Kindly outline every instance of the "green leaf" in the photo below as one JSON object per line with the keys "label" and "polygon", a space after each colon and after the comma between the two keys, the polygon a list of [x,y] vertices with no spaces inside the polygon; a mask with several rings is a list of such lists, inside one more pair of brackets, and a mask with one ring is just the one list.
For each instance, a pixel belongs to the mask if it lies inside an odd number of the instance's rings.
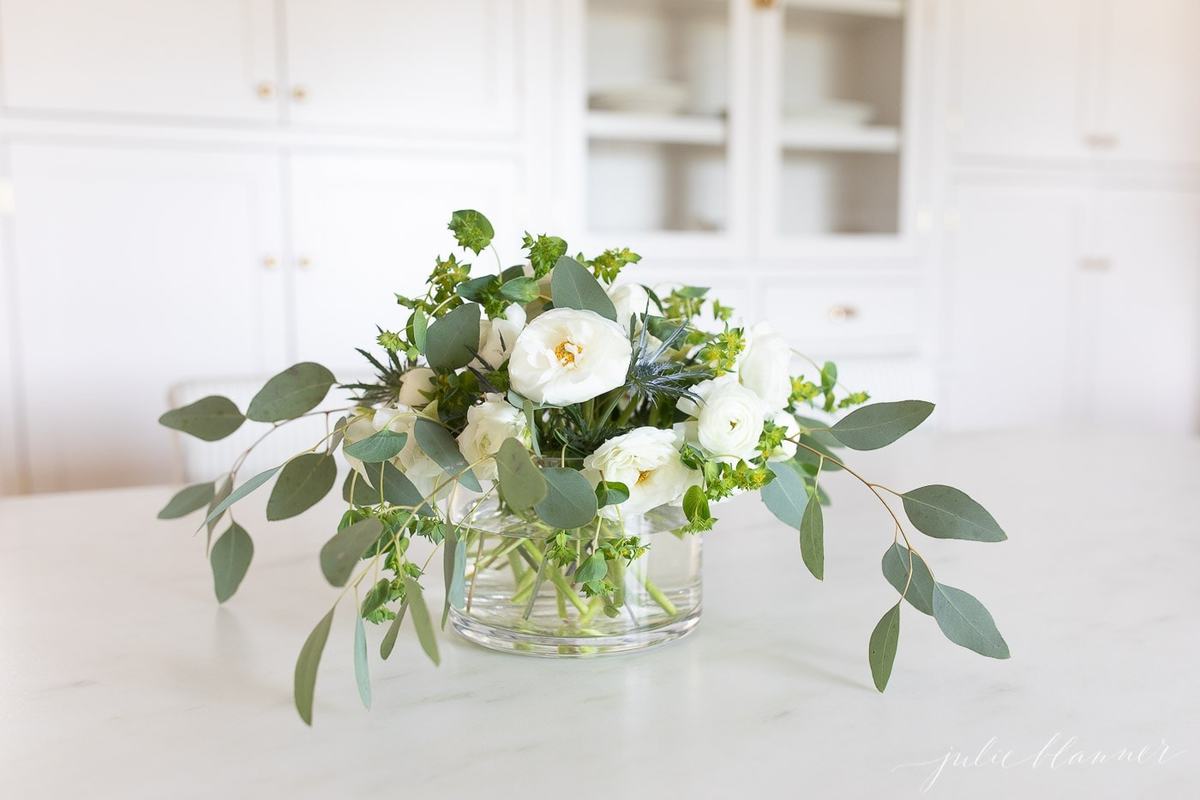
{"label": "green leaf", "polygon": [[617,319],[615,307],[605,291],[586,268],[570,257],[564,256],[558,259],[551,274],[551,290],[554,307],[559,308],[569,308],[592,311],[613,321]]}
{"label": "green leaf", "polygon": [[286,519],[303,513],[322,499],[330,490],[336,482],[337,467],[333,456],[325,453],[307,453],[296,457],[285,464],[274,486],[268,501],[266,512],[267,519],[272,521]]}
{"label": "green leaf", "polygon": [[326,447],[328,452],[333,452],[343,442],[346,428],[349,421],[349,416],[342,416],[335,422],[332,434],[327,442]]}
{"label": "green leaf", "polygon": [[210,562],[213,574],[215,593],[219,603],[223,603],[234,595],[247,572],[252,560],[254,548],[251,538],[241,526],[234,522],[217,540],[213,546],[210,556]]}
{"label": "green leaf", "polygon": [[211,395],[185,406],[168,411],[160,416],[159,423],[165,426],[207,441],[219,440],[231,434],[241,426],[245,419],[234,402],[223,396]]}
{"label": "green leaf", "polygon": [[448,599],[451,606],[460,610],[465,608],[466,596],[465,566],[466,556],[466,538],[455,536],[451,562],[451,575],[448,584]]}
{"label": "green leaf", "polygon": [[[920,556],[912,554],[907,548],[895,542],[885,553],[882,560],[882,571],[888,582],[916,609],[927,615],[933,615],[933,598],[934,580],[928,566]],[[910,584],[908,576],[911,556],[913,575]],[[907,593],[904,592],[908,583]]]}
{"label": "green leaf", "polygon": [[347,476],[343,484],[342,495],[345,501],[356,506],[368,506],[377,505],[380,501],[379,492],[371,486],[369,480],[357,471],[352,469]]}
{"label": "green leaf", "polygon": [[345,585],[357,563],[382,534],[383,528],[379,519],[371,517],[355,523],[339,531],[322,547],[319,557],[322,572],[331,585],[340,587]]}
{"label": "green leaf", "polygon": [[467,303],[452,310],[437,320],[428,328],[425,353],[429,366],[437,370],[448,371],[464,367],[474,359],[475,352],[479,345],[480,331],[480,306],[474,303]]}
{"label": "green leaf", "polygon": [[1010,654],[1007,644],[996,627],[993,618],[981,602],[965,591],[940,583],[935,583],[933,595],[933,615],[942,631],[952,642],[985,656],[1000,659],[1009,658]]}
{"label": "green leaf", "polygon": [[541,472],[535,465],[525,447],[516,438],[508,438],[502,444],[495,456],[498,471],[500,495],[507,505],[517,511],[523,511],[540,503],[548,493],[547,483]]}
{"label": "green leaf", "polygon": [[711,518],[711,513],[707,497],[703,488],[699,485],[692,485],[685,491],[682,501],[682,509],[687,520],[692,523],[702,522]]}
{"label": "green leaf", "polygon": [[792,528],[799,530],[809,498],[809,494],[799,473],[787,462],[769,462],[767,466],[776,477],[760,490],[760,497],[769,510],[782,522]]}
{"label": "green leaf", "polygon": [[413,345],[424,355],[428,328],[428,320],[423,310],[418,308],[414,312],[410,320],[411,328],[411,340]]}
{"label": "green leaf", "polygon": [[489,220],[478,211],[469,209],[454,211],[448,226],[453,233],[459,245],[465,249],[469,249],[477,255],[490,244],[494,236],[494,230]]}
{"label": "green leaf", "polygon": [[386,578],[382,578],[374,584],[366,594],[360,608],[360,616],[367,619],[386,604],[390,595],[391,581]]}
{"label": "green leaf", "polygon": [[456,294],[466,300],[478,302],[481,302],[487,292],[494,284],[498,283],[498,277],[493,274],[489,274],[468,280],[458,285],[455,290]]}
{"label": "green leaf", "polygon": [[580,527],[589,523],[594,519],[597,509],[597,499],[592,487],[586,478],[578,471],[563,467],[548,467],[541,470],[548,487],[547,496],[535,506],[535,510],[539,518],[556,529],[571,529]]}
{"label": "green leaf", "polygon": [[443,582],[445,593],[440,627],[445,628],[451,604],[451,589],[454,579],[455,564],[459,542],[457,526],[447,526],[442,544],[443,562]]}
{"label": "green leaf", "polygon": [[[796,453],[793,459],[799,465],[811,465],[815,474],[815,468],[819,466],[824,471],[838,471],[843,468],[839,465],[840,459],[828,448],[811,436],[801,434],[798,439],[802,446],[797,446]],[[819,451],[814,454],[813,450]]]}
{"label": "green leaf", "polygon": [[269,480],[281,468],[277,466],[260,473],[247,480],[233,491],[223,500],[210,510],[204,524],[208,524],[214,522],[232,505],[258,488]]}
{"label": "green leaf", "polygon": [[405,600],[389,626],[381,642],[380,651],[381,658],[385,660],[389,658],[393,650],[402,623],[408,608],[408,602]]}
{"label": "green leaf", "polygon": [[800,543],[802,559],[809,570],[818,580],[823,580],[824,551],[823,540],[823,513],[819,502],[809,502],[804,510],[800,526]]}
{"label": "green leaf", "polygon": [[362,616],[355,614],[356,623],[354,641],[354,665],[356,682],[360,698],[363,704],[368,710],[371,706],[372,697],[367,656],[367,647],[366,636]]}
{"label": "green leaf", "polygon": [[507,281],[500,286],[500,294],[505,298],[521,304],[527,304],[538,298],[540,292],[538,279],[521,276]]}
{"label": "green leaf", "polygon": [[447,430],[437,423],[423,417],[418,417],[414,427],[414,433],[421,450],[443,469],[449,477],[456,478],[461,484],[474,491],[481,492],[482,488],[461,454],[456,441]]}
{"label": "green leaf", "polygon": [[404,579],[406,602],[412,611],[413,621],[421,647],[432,662],[436,665],[440,664],[440,659],[436,637],[427,607],[419,584],[407,574]]}
{"label": "green leaf", "polygon": [[950,486],[940,485],[929,485],[912,490],[903,494],[902,499],[906,514],[917,529],[934,538],[992,542],[1005,541],[1007,536],[989,512],[963,492]]}
{"label": "green leaf", "polygon": [[[413,483],[397,468],[391,462],[384,462],[381,466],[382,494],[384,501],[392,505],[414,508],[417,514],[424,516],[430,516],[434,514],[427,502],[423,502],[423,496]],[[373,473],[376,468],[373,464],[367,471]],[[378,503],[378,495],[374,501]]]}
{"label": "green leaf", "polygon": [[321,620],[306,639],[296,662],[294,678],[294,699],[295,705],[303,721],[308,725],[312,725],[312,710],[317,672],[322,655],[331,627],[336,605]]}
{"label": "green leaf", "polygon": [[407,433],[402,432],[398,433],[385,428],[367,438],[345,446],[342,451],[347,455],[358,459],[366,464],[372,464],[386,461],[398,455],[403,449],[407,441]]}
{"label": "green leaf", "polygon": [[603,555],[599,552],[594,552],[586,559],[580,565],[575,574],[575,580],[580,583],[588,583],[601,580],[607,575],[608,570],[607,563]]}
{"label": "green leaf", "polygon": [[832,426],[830,433],[846,446],[856,450],[874,450],[890,444],[915,428],[933,412],[934,404],[923,401],[909,400],[905,401],[872,404],[859,408]]}
{"label": "green leaf", "polygon": [[795,419],[807,432],[804,436],[811,437],[818,444],[826,448],[837,448],[843,446],[829,431],[830,423],[801,415],[795,415]]}
{"label": "green leaf", "polygon": [[[211,514],[214,508],[226,499],[230,494],[232,490],[232,481],[230,476],[226,475],[216,486],[214,494],[208,505],[207,513]],[[211,543],[212,535],[220,519],[219,515],[218,518],[206,522],[206,550],[211,549]]]}
{"label": "green leaf", "polygon": [[272,422],[294,419],[311,410],[321,403],[336,380],[333,374],[322,365],[311,362],[303,362],[294,365],[271,378],[250,402],[246,415],[249,419],[262,422]]}
{"label": "green leaf", "polygon": [[214,496],[214,484],[210,482],[188,486],[176,493],[160,511],[157,516],[158,519],[173,519],[182,517],[208,505]]}
{"label": "green leaf", "polygon": [[883,692],[887,686],[893,667],[898,643],[900,612],[900,604],[898,603],[884,614],[870,635],[868,657],[874,683],[878,691]]}
{"label": "green leaf", "polygon": [[609,505],[618,505],[628,500],[630,493],[629,489],[624,483],[607,481],[598,481],[595,492],[596,492],[598,506],[603,507]]}

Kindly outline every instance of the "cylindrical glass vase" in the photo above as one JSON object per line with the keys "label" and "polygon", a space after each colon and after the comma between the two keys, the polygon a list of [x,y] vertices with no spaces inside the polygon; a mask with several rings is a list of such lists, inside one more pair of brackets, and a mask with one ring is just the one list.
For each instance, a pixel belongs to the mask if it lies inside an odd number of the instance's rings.
{"label": "cylindrical glass vase", "polygon": [[[449,610],[453,627],[468,640],[492,649],[546,657],[580,657],[636,651],[678,639],[697,625],[701,609],[701,536],[680,531],[686,521],[678,508],[662,508],[616,520],[602,520],[598,526],[558,533],[542,523],[510,514],[494,502],[476,509],[466,530],[465,605]],[[605,558],[604,589],[596,593],[579,572],[592,553],[629,546],[633,536],[645,552],[635,558]],[[590,566],[593,576],[599,565]]]}

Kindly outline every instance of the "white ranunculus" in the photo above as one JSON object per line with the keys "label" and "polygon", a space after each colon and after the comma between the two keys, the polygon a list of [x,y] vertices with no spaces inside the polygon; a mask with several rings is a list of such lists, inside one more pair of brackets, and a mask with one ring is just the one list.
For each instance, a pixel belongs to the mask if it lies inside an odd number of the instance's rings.
{"label": "white ranunculus", "polygon": [[[642,513],[665,504],[678,502],[689,487],[700,482],[699,473],[686,467],[680,459],[680,439],[674,431],[645,426],[609,439],[584,460],[584,468],[596,471],[606,481],[623,483],[629,488],[629,498],[619,506],[622,515]],[[601,510],[607,516],[615,516],[608,506]]]}
{"label": "white ranunculus", "polygon": [[754,458],[757,454],[757,447],[763,428],[765,409],[758,395],[740,384],[734,375],[728,374],[722,377],[698,383],[692,390],[701,400],[699,405],[687,398],[680,399],[677,404],[679,409],[695,417],[695,425],[684,427],[706,451],[719,460],[731,463]]}
{"label": "white ranunculus", "polygon": [[632,353],[629,337],[618,324],[592,311],[555,307],[535,318],[519,335],[509,359],[509,373],[513,390],[536,403],[563,405],[582,402],[622,385],[626,377]]}
{"label": "white ranunculus", "polygon": [[434,382],[435,372],[427,367],[416,367],[405,372],[401,380],[401,387],[398,394],[398,403],[416,408],[428,404],[435,389]]}
{"label": "white ranunculus", "polygon": [[791,349],[785,339],[772,331],[766,323],[758,323],[750,332],[748,346],[739,359],[737,370],[741,384],[757,394],[768,411],[780,410],[786,406],[791,392],[789,369],[791,361]]}
{"label": "white ranunculus", "polygon": [[617,322],[625,332],[630,331],[630,320],[646,312],[650,303],[649,295],[642,285],[631,283],[611,286],[606,292],[614,305],[617,317]]}
{"label": "white ranunculus", "polygon": [[[799,437],[801,430],[800,426],[794,416],[786,411],[782,410],[767,416],[772,423],[785,429],[787,437],[795,439]],[[785,440],[768,455],[768,461],[785,461],[790,459],[796,454],[797,446],[795,442]]]}
{"label": "white ranunculus", "polygon": [[524,443],[528,443],[529,435],[524,414],[504,400],[501,394],[487,394],[483,403],[469,408],[467,412],[467,425],[457,438],[461,452],[469,464],[488,458],[473,468],[474,473],[482,480],[495,480],[497,473],[495,461],[489,457],[494,456],[506,439],[515,438]]}
{"label": "white ranunculus", "polygon": [[[526,323],[526,313],[522,306],[514,303],[508,306],[503,317],[482,321],[480,327],[480,336],[478,349],[479,355],[491,368],[498,369],[510,355],[518,337]],[[476,367],[483,366],[476,359]]]}

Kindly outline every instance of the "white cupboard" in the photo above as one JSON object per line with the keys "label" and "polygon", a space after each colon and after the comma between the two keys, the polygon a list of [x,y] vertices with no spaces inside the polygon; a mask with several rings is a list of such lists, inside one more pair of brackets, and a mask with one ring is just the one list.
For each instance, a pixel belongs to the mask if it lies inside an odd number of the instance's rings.
{"label": "white cupboard", "polygon": [[24,348],[21,382],[29,446],[28,480],[33,491],[93,487],[161,479],[170,474],[170,451],[164,446],[132,446],[134,442],[166,442],[155,419],[166,407],[165,389],[170,383],[199,376],[259,375],[285,366],[286,330],[278,205],[279,161],[276,155],[198,152],[170,148],[88,147],[18,144],[10,149],[18,212],[15,221],[16,330]]}

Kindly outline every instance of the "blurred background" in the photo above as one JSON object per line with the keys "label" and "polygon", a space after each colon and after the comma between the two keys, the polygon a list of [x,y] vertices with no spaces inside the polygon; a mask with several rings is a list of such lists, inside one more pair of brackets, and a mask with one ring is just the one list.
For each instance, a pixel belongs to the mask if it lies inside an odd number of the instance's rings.
{"label": "blurred background", "polygon": [[[747,319],[766,318],[812,358],[838,360],[844,382],[882,398],[927,397],[940,403],[934,420],[944,432],[998,428],[1106,429],[1194,436],[1200,416],[1200,1],[1188,0],[0,0],[0,495],[175,481],[208,465],[181,451],[155,419],[171,404],[221,390],[243,403],[265,377],[298,360],[319,360],[347,379],[364,370],[353,348],[372,345],[376,329],[404,323],[392,293],[413,291],[453,243],[445,225],[453,209],[476,208],[492,219],[505,266],[519,261],[522,231],[563,235],[575,253],[628,245],[645,258],[626,278],[706,285]],[[207,481],[228,459],[232,441],[208,469]],[[486,252],[477,270],[495,271]]]}

